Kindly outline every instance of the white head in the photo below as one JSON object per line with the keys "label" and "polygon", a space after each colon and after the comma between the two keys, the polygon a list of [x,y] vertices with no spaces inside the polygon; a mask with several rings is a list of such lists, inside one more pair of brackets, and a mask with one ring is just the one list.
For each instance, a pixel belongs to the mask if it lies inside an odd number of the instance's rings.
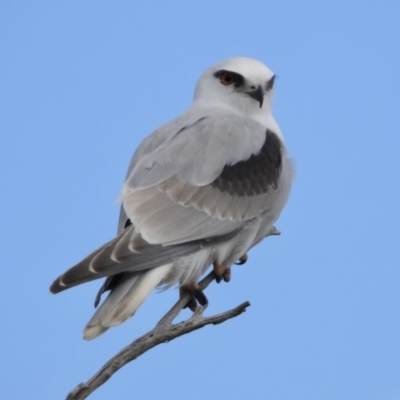
{"label": "white head", "polygon": [[204,106],[220,106],[247,116],[270,115],[272,103],[272,95],[275,75],[262,63],[254,59],[243,57],[235,57],[223,61],[213,66],[204,72],[198,81],[195,89],[194,102],[199,103]]}

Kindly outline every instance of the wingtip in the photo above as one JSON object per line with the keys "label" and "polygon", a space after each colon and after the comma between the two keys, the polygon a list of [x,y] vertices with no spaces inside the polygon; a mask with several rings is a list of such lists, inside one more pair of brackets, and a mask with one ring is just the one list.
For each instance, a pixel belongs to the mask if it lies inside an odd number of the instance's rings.
{"label": "wingtip", "polygon": [[59,291],[57,285],[58,287],[58,282],[56,281],[54,281],[51,285],[49,289],[52,294],[57,294]]}
{"label": "wingtip", "polygon": [[49,289],[52,294],[56,294],[68,288],[67,287],[67,286],[62,283],[61,278],[62,277],[59,277],[52,283]]}

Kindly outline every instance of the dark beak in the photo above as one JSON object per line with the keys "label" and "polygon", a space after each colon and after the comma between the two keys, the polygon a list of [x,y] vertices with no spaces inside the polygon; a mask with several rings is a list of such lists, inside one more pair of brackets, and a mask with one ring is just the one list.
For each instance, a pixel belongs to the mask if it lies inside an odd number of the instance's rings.
{"label": "dark beak", "polygon": [[263,103],[264,97],[264,91],[261,85],[256,89],[248,92],[246,93],[259,102],[261,108]]}

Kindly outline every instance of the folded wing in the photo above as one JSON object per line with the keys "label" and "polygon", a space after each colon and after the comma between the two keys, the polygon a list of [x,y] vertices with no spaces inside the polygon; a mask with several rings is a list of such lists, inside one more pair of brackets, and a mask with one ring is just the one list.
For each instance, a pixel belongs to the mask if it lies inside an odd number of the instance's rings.
{"label": "folded wing", "polygon": [[121,198],[123,205],[119,226],[119,235],[63,274],[51,285],[51,292],[56,293],[84,282],[121,273],[149,270],[195,252],[205,247],[229,240],[250,223],[265,212],[273,205],[280,182],[284,147],[276,135],[254,120],[223,112],[200,116],[196,119],[191,114],[186,122],[182,118],[161,128],[143,142],[133,157]]}

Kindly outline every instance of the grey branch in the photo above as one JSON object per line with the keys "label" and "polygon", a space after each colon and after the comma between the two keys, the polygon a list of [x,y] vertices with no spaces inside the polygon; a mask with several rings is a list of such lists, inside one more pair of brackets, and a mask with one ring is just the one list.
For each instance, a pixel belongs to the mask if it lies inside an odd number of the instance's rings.
{"label": "grey branch", "polygon": [[[211,324],[215,325],[242,314],[250,304],[248,301],[241,304],[235,308],[225,312],[209,317],[204,317],[203,314],[205,307],[198,307],[190,319],[176,324],[171,324],[188,302],[190,298],[189,292],[182,295],[176,303],[157,324],[154,329],[139,338],[123,349],[106,363],[100,369],[95,375],[86,382],[80,384],[68,394],[66,400],[79,400],[87,398],[94,391],[108,380],[112,375],[129,362],[134,360],[147,351],[158,345],[172,340],[185,334],[192,332],[205,326]],[[203,290],[216,278],[212,270],[204,279],[199,282],[200,289]],[[280,235],[280,231],[273,226],[267,236],[274,235]]]}
{"label": "grey branch", "polygon": [[[158,345],[172,340],[185,334],[192,332],[205,326],[211,324],[215,325],[242,314],[251,303],[245,302],[233,309],[210,317],[204,317],[202,313],[205,307],[198,307],[190,319],[176,324],[171,323],[185,306],[189,299],[189,294],[184,294],[177,302],[158,323],[154,329],[139,338],[123,349],[106,363],[100,369],[95,375],[86,382],[80,384],[69,393],[66,400],[79,400],[87,398],[90,394],[103,384],[117,371],[129,362],[134,360],[147,351]],[[203,280],[199,282],[199,286],[203,290],[215,279],[214,272],[210,272]]]}

